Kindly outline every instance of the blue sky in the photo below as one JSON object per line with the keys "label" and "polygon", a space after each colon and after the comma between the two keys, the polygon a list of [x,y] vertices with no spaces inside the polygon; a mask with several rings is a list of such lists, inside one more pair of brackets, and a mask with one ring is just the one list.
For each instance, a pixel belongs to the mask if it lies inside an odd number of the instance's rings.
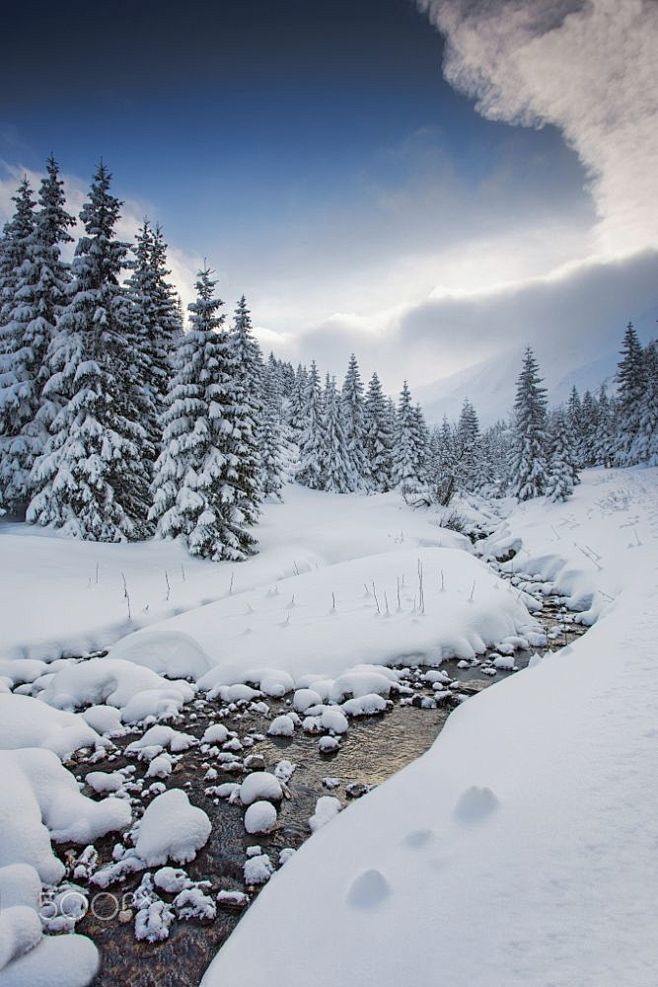
{"label": "blue sky", "polygon": [[[498,32],[498,51],[518,42],[520,29],[504,0],[491,4],[428,0],[422,12],[412,0],[224,0],[215,3],[125,2],[94,4],[68,0],[65,4],[27,3],[5,14],[0,72],[0,160],[4,163],[1,208],[19,171],[38,172],[52,149],[79,196],[101,154],[111,168],[131,224],[146,213],[161,222],[172,246],[176,277],[188,295],[194,267],[205,256],[219,272],[220,292],[229,304],[246,291],[264,342],[293,358],[317,352],[327,369],[338,370],[352,347],[363,352],[367,367],[382,353],[382,374],[391,387],[401,368],[420,384],[456,372],[499,351],[505,336],[495,330],[493,347],[471,327],[457,335],[441,307],[446,299],[473,297],[472,323],[482,294],[525,288],[531,279],[571,275],[580,263],[608,258],[599,241],[603,197],[591,180],[596,169],[565,107],[546,103],[546,78],[518,77],[510,94],[487,59],[486,39]],[[579,0],[528,0],[527,7],[556,8],[551,25],[564,32],[555,66],[569,89],[570,27],[564,12],[583,12]],[[448,82],[443,74],[446,36],[461,52]],[[519,125],[518,93],[524,97],[542,127]],[[626,255],[651,247],[650,237],[636,230],[622,252]],[[498,107],[483,107],[482,77],[499,89]],[[552,39],[533,23],[532,31],[545,48]],[[418,318],[430,311],[430,324],[418,333]],[[592,51],[592,71],[605,71]],[[594,41],[605,50],[593,21]],[[479,84],[468,83],[476,66]],[[497,8],[495,25],[486,18]]]}

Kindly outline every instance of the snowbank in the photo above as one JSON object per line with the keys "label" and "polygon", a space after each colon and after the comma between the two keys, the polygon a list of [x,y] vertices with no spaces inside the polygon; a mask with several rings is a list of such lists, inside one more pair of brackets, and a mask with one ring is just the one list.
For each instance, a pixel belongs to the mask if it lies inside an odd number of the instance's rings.
{"label": "snowbank", "polygon": [[0,695],[0,750],[8,750],[21,748],[47,748],[63,759],[68,757],[72,752],[84,747],[94,747],[102,742],[102,738],[87,723],[80,715],[55,709],[31,697],[9,693]]}
{"label": "snowbank", "polygon": [[[370,987],[422,987],[439,982],[460,987],[524,987],[549,983],[558,987],[599,987],[603,984],[655,985],[658,966],[655,829],[658,816],[658,788],[655,783],[658,700],[658,669],[655,652],[658,629],[658,470],[587,474],[573,501],[563,505],[531,504],[511,514],[504,533],[524,549],[516,569],[551,554],[551,579],[573,588],[583,601],[600,593],[617,594],[594,627],[578,642],[459,706],[427,754],[321,828],[264,890],[213,962],[202,987],[238,982],[243,987],[262,987],[281,980],[291,987],[305,987],[311,969],[316,987],[335,984],[337,954],[350,982]],[[596,550],[598,565],[583,557],[580,546]],[[294,935],[294,957],[280,946]]]}
{"label": "snowbank", "polygon": [[[270,584],[297,573],[370,554],[431,544],[468,547],[464,537],[437,527],[432,516],[406,508],[396,493],[364,498],[325,494],[290,485],[285,491],[286,503],[266,505],[258,532],[260,554],[239,566],[194,560],[179,543],[99,544],[67,538],[61,533],[24,524],[0,523],[0,597],[4,605],[0,658],[45,658],[82,654],[108,646],[131,631],[191,608],[253,588]],[[167,655],[168,673],[177,676],[175,650]],[[156,655],[154,670],[166,671]]]}
{"label": "snowbank", "polygon": [[[522,598],[475,557],[459,549],[430,547],[395,551],[352,560],[288,578],[284,583],[238,595],[169,619],[152,630],[141,630],[118,645],[124,658],[136,662],[153,653],[152,634],[161,642],[171,633],[176,639],[182,634],[194,642],[194,655],[203,650],[216,666],[199,680],[200,687],[209,689],[224,684],[247,681],[264,689],[264,681],[272,677],[272,669],[284,670],[296,678],[312,672],[337,677],[358,662],[390,664],[408,656],[436,664],[449,657],[469,658],[518,636],[533,644],[541,643],[536,623],[530,616]],[[259,672],[258,665],[270,666]]]}
{"label": "snowbank", "polygon": [[52,851],[51,840],[87,844],[109,832],[125,828],[131,821],[131,811],[127,802],[111,798],[96,802],[81,795],[76,781],[51,751],[30,748],[14,751],[0,751],[0,834],[0,983],[6,987],[83,987],[94,978],[98,965],[97,949],[88,939],[77,935],[53,938],[43,936],[40,914],[42,884],[52,885],[62,880],[66,869]]}

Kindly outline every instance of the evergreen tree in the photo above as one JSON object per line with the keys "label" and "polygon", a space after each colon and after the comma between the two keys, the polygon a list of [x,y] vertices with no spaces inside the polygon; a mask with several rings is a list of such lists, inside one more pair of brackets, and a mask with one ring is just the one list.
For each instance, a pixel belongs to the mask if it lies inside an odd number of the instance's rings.
{"label": "evergreen tree", "polygon": [[370,380],[364,406],[364,447],[369,480],[369,488],[379,492],[385,492],[391,489],[392,481],[392,458],[395,435],[395,417],[391,416],[390,405],[383,393],[379,377],[375,371]]}
{"label": "evergreen tree", "polygon": [[608,467],[612,466],[614,460],[616,448],[615,415],[615,405],[608,396],[605,385],[602,385],[598,397],[598,408],[597,412],[598,428],[594,446],[594,462]]}
{"label": "evergreen tree", "polygon": [[392,477],[394,486],[399,487],[404,495],[410,494],[418,490],[421,482],[418,472],[418,456],[417,439],[418,419],[412,403],[411,395],[407,382],[404,381],[399,400],[396,416],[396,423],[395,442],[393,452],[393,468]]}
{"label": "evergreen tree", "polygon": [[341,393],[341,402],[348,457],[350,461],[350,481],[355,485],[350,489],[354,490],[368,486],[369,473],[365,450],[365,431],[363,386],[357,361],[355,355],[351,354]]}
{"label": "evergreen tree", "polygon": [[636,460],[633,452],[640,429],[645,392],[645,372],[642,348],[633,325],[629,322],[625,332],[617,374],[618,394],[618,428],[615,459],[616,465],[623,466],[632,465]]}
{"label": "evergreen tree", "polygon": [[0,243],[0,353],[5,349],[4,328],[11,317],[15,302],[14,292],[17,275],[26,257],[28,245],[34,228],[35,216],[34,193],[25,177],[21,182],[12,201],[16,204],[12,218],[4,226],[2,239]]}
{"label": "evergreen tree", "polygon": [[573,435],[565,414],[560,411],[552,413],[548,437],[549,454],[547,472],[545,492],[547,497],[554,501],[563,501],[572,495],[574,487],[575,461],[574,449],[569,440]]}
{"label": "evergreen tree", "polygon": [[288,429],[281,416],[282,397],[280,391],[281,383],[275,368],[269,365],[264,371],[263,384],[263,409],[260,433],[260,450],[263,494],[273,496],[281,500],[281,492],[288,476],[291,454],[291,446],[288,436]]}
{"label": "evergreen tree", "polygon": [[213,294],[216,284],[206,266],[198,275],[195,301],[189,305],[190,329],[180,341],[176,362],[177,370],[171,381],[163,417],[163,449],[156,463],[151,517],[158,522],[158,534],[162,537],[183,536],[191,554],[214,560],[241,560],[254,552],[255,541],[250,531],[258,516],[258,468],[252,423],[246,406],[233,344],[224,326],[225,316],[219,312],[223,302]]}
{"label": "evergreen tree", "polygon": [[299,441],[299,466],[296,477],[299,483],[312,489],[320,490],[324,487],[323,468],[323,432],[322,399],[319,376],[315,362],[313,361],[307,378],[303,417]]}
{"label": "evergreen tree", "polygon": [[358,479],[355,474],[351,448],[343,423],[344,408],[339,401],[335,379],[327,377],[323,398],[322,435],[322,453],[321,457],[323,489],[338,493],[349,493],[358,487]]}
{"label": "evergreen tree", "polygon": [[57,332],[49,347],[48,362],[52,375],[44,386],[44,395],[59,406],[44,453],[35,462],[31,478],[37,491],[28,508],[27,518],[31,523],[51,524],[81,538],[104,541],[141,537],[147,532],[148,476],[142,457],[147,434],[138,420],[137,401],[132,383],[131,304],[119,281],[127,256],[127,245],[115,239],[114,232],[121,204],[110,192],[110,174],[101,162],[80,215],[87,234],[78,242],[72,268],[73,279],[67,293],[68,302],[59,319]]}
{"label": "evergreen tree", "polygon": [[514,423],[513,436],[510,454],[510,472],[512,492],[520,501],[543,495],[545,490],[547,466],[546,459],[546,393],[532,350],[528,347],[525,353],[522,370],[517,382],[517,391],[514,409]]}
{"label": "evergreen tree", "polygon": [[75,221],[65,212],[63,186],[56,162],[50,157],[39,194],[39,207],[32,229],[23,242],[24,258],[14,277],[13,308],[7,300],[8,322],[3,330],[3,351],[0,357],[0,498],[13,510],[20,513],[24,510],[30,495],[30,472],[36,457],[43,452],[48,438],[48,430],[58,409],[41,393],[48,378],[47,352],[55,333],[55,323],[64,301],[69,272],[60,255],[60,244],[72,239],[67,230]]}
{"label": "evergreen tree", "polygon": [[596,459],[595,449],[599,424],[598,405],[590,391],[586,390],[583,398],[581,412],[581,426],[579,438],[577,445],[576,458],[579,465],[584,469],[595,465]]}
{"label": "evergreen tree", "polygon": [[582,404],[579,393],[575,385],[573,385],[570,395],[567,410],[567,417],[575,443],[575,452],[578,467],[583,466],[581,453],[582,439]]}
{"label": "evergreen tree", "polygon": [[479,421],[475,409],[469,400],[465,398],[461,411],[456,433],[456,449],[458,461],[458,484],[461,489],[472,492],[477,491],[481,484],[483,478],[481,474],[482,468]]}
{"label": "evergreen tree", "polygon": [[658,345],[655,340],[644,349],[644,394],[640,412],[638,433],[631,451],[632,458],[638,462],[644,462],[650,465],[658,465]]}
{"label": "evergreen tree", "polygon": [[247,406],[253,423],[253,429],[258,451],[262,448],[263,440],[261,433],[264,409],[263,405],[264,365],[261,351],[258,343],[253,334],[251,317],[244,294],[237,303],[230,337],[234,350],[234,357],[239,371],[243,392],[243,399]]}
{"label": "evergreen tree", "polygon": [[416,469],[416,474],[420,483],[426,483],[428,479],[430,466],[430,437],[429,432],[421,406],[417,403],[413,409],[414,431],[414,438]]}

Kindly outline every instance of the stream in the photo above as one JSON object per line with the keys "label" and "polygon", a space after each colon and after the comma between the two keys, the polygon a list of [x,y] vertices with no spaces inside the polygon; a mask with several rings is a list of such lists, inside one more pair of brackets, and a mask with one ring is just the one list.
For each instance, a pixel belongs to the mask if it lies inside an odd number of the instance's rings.
{"label": "stream", "polygon": [[[260,887],[245,887],[243,871],[248,846],[259,845],[277,868],[280,850],[295,850],[311,835],[307,823],[320,796],[335,795],[349,812],[349,805],[424,753],[433,744],[454,706],[527,665],[532,653],[520,651],[514,655],[515,671],[493,670],[488,656],[472,662],[445,661],[440,668],[450,676],[449,697],[436,703],[431,683],[422,678],[428,669],[419,665],[405,666],[403,682],[411,689],[406,695],[392,694],[390,707],[380,715],[353,717],[336,753],[320,754],[317,738],[297,729],[289,740],[266,736],[272,717],[291,710],[291,695],[267,702],[271,712],[265,715],[246,702],[227,714],[221,702],[195,699],[171,725],[200,739],[208,725],[220,721],[237,734],[244,746],[241,756],[256,755],[257,765],[252,761],[249,768],[271,771],[284,759],[295,765],[282,801],[275,830],[269,835],[250,836],[244,831],[244,808],[217,797],[211,786],[242,780],[246,771],[221,772],[211,783],[205,778],[211,758],[195,746],[180,754],[166,787],[184,787],[192,803],[204,809],[213,824],[208,843],[185,869],[192,880],[210,882],[206,893],[214,898],[218,891],[246,891],[251,901],[259,893]],[[93,906],[75,928],[94,939],[103,960],[94,987],[192,987],[197,984],[211,960],[244,913],[239,907],[218,907],[215,920],[174,921],[168,939],[153,943],[136,940],[131,895],[143,877],[141,872],[99,894],[92,900]],[[82,751],[66,764],[81,782],[89,771],[113,771],[134,764],[134,796],[143,806],[154,794],[145,792],[152,779],[143,780],[148,764],[125,753],[125,747],[144,731],[140,729],[116,740],[117,749],[105,757],[89,759]],[[548,596],[538,617],[549,637],[548,650],[561,648],[584,632],[559,597]],[[96,842],[100,865],[111,861],[117,833]],[[59,845],[56,850],[72,872],[81,847]]]}

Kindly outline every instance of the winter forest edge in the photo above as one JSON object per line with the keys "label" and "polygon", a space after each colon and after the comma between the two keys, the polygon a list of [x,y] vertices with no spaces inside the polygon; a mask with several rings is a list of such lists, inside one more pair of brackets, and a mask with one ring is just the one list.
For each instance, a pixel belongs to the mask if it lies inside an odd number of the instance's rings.
{"label": "winter forest edge", "polygon": [[266,361],[254,336],[246,298],[240,298],[230,327],[209,265],[199,271],[186,326],[178,297],[168,280],[167,249],[161,229],[145,220],[132,246],[114,235],[122,203],[111,193],[111,175],[101,162],[80,215],[84,230],[70,265],[61,258],[75,220],[68,214],[58,165],[51,157],[36,200],[26,178],[14,195],[15,210],[0,239],[0,503],[5,513],[88,540],[111,541],[183,537],[191,554],[214,560],[240,560],[255,552],[259,506],[265,497],[280,498],[288,478],[317,491],[371,493],[398,488],[409,503],[447,506],[456,492],[563,500],[571,495],[581,467],[658,464],[658,349],[655,340],[643,347],[630,323],[624,333],[615,394],[573,391],[567,406],[548,408],[539,366],[529,347],[524,355],[512,417],[481,431],[475,406],[466,398],[458,422],[429,427],[405,380],[396,405],[385,393],[375,372],[365,389],[355,355],[351,357],[341,389],[329,374],[323,382],[316,364],[294,367],[271,354]]}

